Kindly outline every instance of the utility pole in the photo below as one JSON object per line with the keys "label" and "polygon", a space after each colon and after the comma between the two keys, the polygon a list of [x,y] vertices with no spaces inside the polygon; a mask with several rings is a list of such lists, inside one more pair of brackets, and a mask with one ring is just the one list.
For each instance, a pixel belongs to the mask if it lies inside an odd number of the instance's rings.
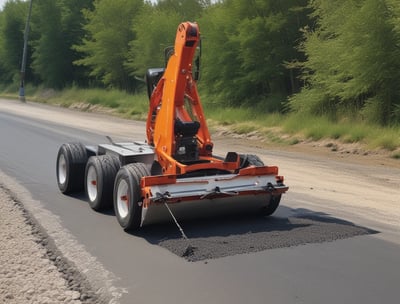
{"label": "utility pole", "polygon": [[32,4],[33,0],[30,0],[29,11],[26,23],[24,34],[24,41],[23,52],[21,68],[21,79],[19,91],[19,97],[20,101],[25,102],[25,87],[24,89],[25,81],[25,77],[27,54],[27,46],[28,42],[30,18],[31,18]]}

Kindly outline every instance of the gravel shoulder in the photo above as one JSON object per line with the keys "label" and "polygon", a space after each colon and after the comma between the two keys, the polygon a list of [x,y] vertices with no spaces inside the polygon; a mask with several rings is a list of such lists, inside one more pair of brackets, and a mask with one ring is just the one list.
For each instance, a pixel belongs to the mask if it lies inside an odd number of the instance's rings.
{"label": "gravel shoulder", "polygon": [[4,186],[0,184],[0,266],[0,303],[14,304],[26,303],[55,304],[60,303],[77,304],[82,303],[80,299],[86,299],[87,297],[79,291],[73,289],[70,283],[73,279],[61,272],[54,262],[62,260],[59,256],[54,258],[51,250],[46,247],[46,239],[41,233],[39,228],[33,221],[21,203],[15,199],[12,195]]}

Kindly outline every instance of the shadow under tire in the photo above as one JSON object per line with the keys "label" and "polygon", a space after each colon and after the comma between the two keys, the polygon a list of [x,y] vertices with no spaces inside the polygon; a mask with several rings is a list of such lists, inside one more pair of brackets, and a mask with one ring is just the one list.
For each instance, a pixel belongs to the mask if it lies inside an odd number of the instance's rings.
{"label": "shadow under tire", "polygon": [[116,156],[108,155],[101,155],[99,156],[94,156],[90,157],[87,163],[85,173],[85,190],[90,207],[94,210],[99,211],[108,209],[113,206],[113,191],[114,181],[120,166],[119,160]]}
{"label": "shadow under tire", "polygon": [[140,228],[142,212],[142,203],[143,199],[141,195],[141,189],[140,182],[142,177],[149,176],[151,175],[145,164],[141,163],[132,163],[123,167],[119,170],[115,179],[114,188],[114,209],[118,222],[125,231],[134,231]]}
{"label": "shadow under tire", "polygon": [[58,187],[62,193],[66,194],[83,191],[84,187],[85,168],[88,158],[85,146],[80,143],[64,143],[59,149],[57,157],[56,166],[56,172]]}

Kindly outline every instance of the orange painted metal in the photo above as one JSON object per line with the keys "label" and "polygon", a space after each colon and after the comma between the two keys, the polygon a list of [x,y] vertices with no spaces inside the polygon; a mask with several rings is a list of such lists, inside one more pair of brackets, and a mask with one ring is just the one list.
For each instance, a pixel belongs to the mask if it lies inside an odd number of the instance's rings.
{"label": "orange painted metal", "polygon": [[258,167],[250,166],[252,167],[248,167],[244,168],[239,171],[239,175],[243,175],[241,176],[248,175],[252,175],[250,176],[259,175],[265,175],[267,174],[274,175],[278,174],[278,167],[274,166],[270,166]]}
{"label": "orange painted metal", "polygon": [[[150,99],[150,107],[147,122],[147,139],[149,144],[154,145],[158,161],[162,168],[164,174],[176,174],[178,166],[181,174],[187,172],[187,167],[177,162],[173,157],[176,146],[174,130],[174,126],[176,119],[186,122],[197,121],[201,125],[196,135],[197,139],[200,157],[211,157],[213,144],[211,140],[201,104],[197,90],[196,82],[192,77],[193,60],[200,38],[200,32],[197,23],[184,22],[179,25],[176,35],[175,42],[174,53],[169,59],[164,75],[158,83]],[[217,167],[225,167],[218,164]]]}
{"label": "orange painted metal", "polygon": [[[235,153],[228,154],[225,161],[212,156],[213,145],[207,125],[198,93],[196,82],[193,76],[193,67],[196,50],[200,41],[200,31],[197,23],[185,22],[179,25],[176,34],[173,52],[169,59],[163,75],[151,95],[150,104],[146,126],[147,142],[154,147],[156,158],[160,168],[159,175],[142,177],[141,185],[143,200],[143,205],[145,209],[155,202],[152,187],[163,185],[173,185],[177,183],[177,179],[193,172],[212,170],[224,172],[238,176],[256,176],[269,175],[274,176],[278,184],[282,184],[284,178],[278,175],[278,167],[274,166],[252,167],[241,168],[239,155]],[[176,158],[180,146],[178,142],[181,138],[176,129],[177,122],[182,123],[187,126],[195,123],[196,129],[190,131],[190,143],[196,146],[196,155],[195,160],[183,161]],[[238,191],[238,195],[280,194],[288,190],[286,186],[271,190]],[[163,198],[160,202],[176,203],[181,201],[181,198]],[[184,197],[185,201],[202,199],[198,196]],[[215,196],[224,196],[223,192]],[[182,179],[178,182],[182,185]]]}

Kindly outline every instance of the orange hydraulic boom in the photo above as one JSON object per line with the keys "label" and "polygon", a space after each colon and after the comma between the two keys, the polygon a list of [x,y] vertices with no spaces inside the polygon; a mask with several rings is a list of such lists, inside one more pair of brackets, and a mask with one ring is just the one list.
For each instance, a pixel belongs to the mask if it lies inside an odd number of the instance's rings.
{"label": "orange hydraulic boom", "polygon": [[[207,126],[198,94],[196,82],[193,78],[192,64],[195,52],[200,40],[200,33],[197,23],[186,22],[179,25],[175,42],[174,53],[169,59],[168,64],[163,76],[158,83],[150,99],[150,107],[147,122],[147,137],[148,143],[154,146],[160,164],[164,174],[184,174],[191,168],[178,161],[184,153],[187,161],[210,160],[213,146]],[[197,142],[193,144],[190,156],[185,146],[180,146],[181,140],[188,132],[190,137],[195,136]],[[214,159],[221,169],[225,169],[222,163]],[[204,165],[196,168],[207,168],[208,165]]]}

